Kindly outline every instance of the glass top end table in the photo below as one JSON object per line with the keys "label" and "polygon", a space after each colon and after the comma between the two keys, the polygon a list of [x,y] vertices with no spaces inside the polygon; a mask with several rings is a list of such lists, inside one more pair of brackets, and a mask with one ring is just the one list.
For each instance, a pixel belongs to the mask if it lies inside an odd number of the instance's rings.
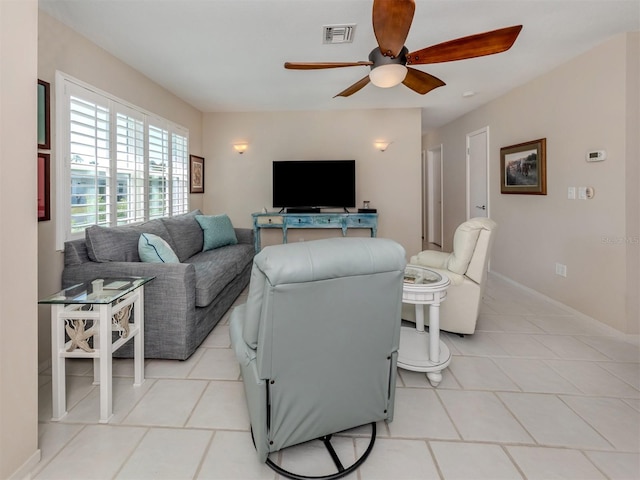
{"label": "glass top end table", "polygon": [[144,381],[144,285],[155,277],[119,277],[117,278],[100,278],[87,282],[71,286],[41,300],[37,303],[51,305],[52,373],[52,393],[53,421],[60,421],[66,414],[65,358],[93,358],[94,384],[100,384],[100,404],[99,423],[108,423],[113,414],[112,385],[112,354],[133,338],[134,386],[140,386]]}
{"label": "glass top end table", "polygon": [[95,279],[95,280],[74,285],[42,299],[37,303],[44,304],[110,304],[138,288],[154,279],[156,277],[112,277],[114,278]]}

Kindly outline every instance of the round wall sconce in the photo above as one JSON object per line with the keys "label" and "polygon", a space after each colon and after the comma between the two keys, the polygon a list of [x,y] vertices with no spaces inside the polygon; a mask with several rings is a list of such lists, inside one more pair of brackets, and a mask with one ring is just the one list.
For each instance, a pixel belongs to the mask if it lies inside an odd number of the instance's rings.
{"label": "round wall sconce", "polygon": [[375,148],[380,151],[383,152],[386,150],[390,142],[379,141],[375,141],[374,144]]}
{"label": "round wall sconce", "polygon": [[236,152],[240,153],[238,154],[242,154],[247,150],[248,146],[248,143],[237,143],[233,145],[233,146]]}

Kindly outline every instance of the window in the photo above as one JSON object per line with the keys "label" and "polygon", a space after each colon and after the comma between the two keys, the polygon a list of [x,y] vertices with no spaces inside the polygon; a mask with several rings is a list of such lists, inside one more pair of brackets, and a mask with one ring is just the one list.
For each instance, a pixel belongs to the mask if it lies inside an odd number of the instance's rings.
{"label": "window", "polygon": [[57,248],[61,250],[65,241],[82,237],[86,228],[92,225],[112,226],[143,222],[149,219],[185,213],[189,210],[188,183],[188,130],[160,117],[156,116],[58,72],[56,76],[58,120],[58,158],[63,159],[58,165],[57,191],[59,219],[57,223]]}

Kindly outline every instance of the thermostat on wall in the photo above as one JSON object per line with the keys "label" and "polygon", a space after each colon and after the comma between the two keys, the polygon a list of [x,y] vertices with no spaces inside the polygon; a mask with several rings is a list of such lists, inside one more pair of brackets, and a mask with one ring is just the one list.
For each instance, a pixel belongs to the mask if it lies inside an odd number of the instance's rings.
{"label": "thermostat on wall", "polygon": [[586,161],[589,162],[596,162],[603,161],[606,159],[607,155],[605,150],[593,150],[595,151],[591,151],[587,152],[586,157]]}

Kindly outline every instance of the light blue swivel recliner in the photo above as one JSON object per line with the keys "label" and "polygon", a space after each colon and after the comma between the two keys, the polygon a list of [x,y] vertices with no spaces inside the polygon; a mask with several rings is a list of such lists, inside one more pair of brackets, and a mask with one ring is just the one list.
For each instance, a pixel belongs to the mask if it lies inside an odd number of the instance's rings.
{"label": "light blue swivel recliner", "polygon": [[[393,420],[397,354],[399,342],[403,274],[405,265],[405,251],[399,244],[389,239],[346,237],[268,246],[255,256],[247,303],[236,308],[232,314],[230,324],[231,341],[241,367],[253,438],[260,461],[267,462],[275,471],[291,478],[306,478],[283,470],[267,458],[269,454],[294,445],[316,439],[324,441],[336,464],[339,473],[320,478],[338,478],[354,471],[370,452],[375,440],[375,421]],[[329,444],[331,434],[367,424],[372,424],[372,438],[366,453],[354,464],[345,469]]]}

